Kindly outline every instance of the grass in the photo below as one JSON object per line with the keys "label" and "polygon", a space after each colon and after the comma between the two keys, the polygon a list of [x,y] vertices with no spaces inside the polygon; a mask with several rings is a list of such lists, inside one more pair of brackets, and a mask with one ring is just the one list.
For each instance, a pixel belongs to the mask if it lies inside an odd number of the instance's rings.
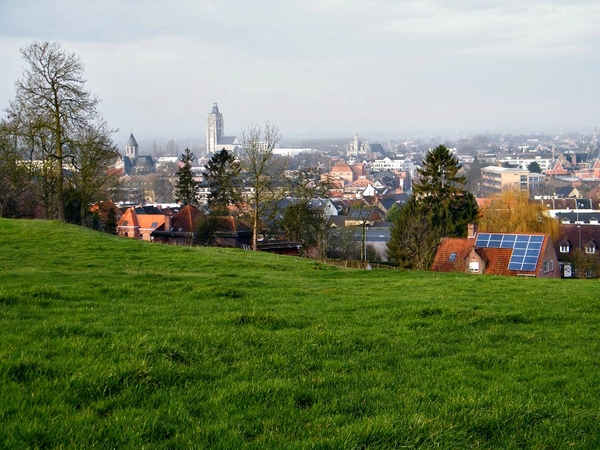
{"label": "grass", "polygon": [[7,448],[409,448],[600,448],[600,354],[598,280],[546,280],[380,270],[365,271],[335,268],[308,260],[237,250],[170,247],[114,237],[54,222],[0,220],[0,447]]}

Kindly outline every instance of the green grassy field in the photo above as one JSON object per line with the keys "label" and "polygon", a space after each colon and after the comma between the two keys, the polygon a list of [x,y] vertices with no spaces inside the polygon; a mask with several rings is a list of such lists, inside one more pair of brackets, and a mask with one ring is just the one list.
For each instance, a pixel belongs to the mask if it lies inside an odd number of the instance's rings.
{"label": "green grassy field", "polygon": [[366,448],[600,448],[600,282],[591,280],[545,280],[382,270],[363,271],[335,268],[308,260],[237,250],[171,247],[114,237],[54,222],[0,220],[0,447],[5,448]]}

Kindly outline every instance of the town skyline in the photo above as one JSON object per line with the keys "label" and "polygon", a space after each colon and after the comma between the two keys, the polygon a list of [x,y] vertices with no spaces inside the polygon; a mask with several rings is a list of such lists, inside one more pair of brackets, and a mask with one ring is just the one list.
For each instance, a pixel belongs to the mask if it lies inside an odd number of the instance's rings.
{"label": "town skyline", "polygon": [[459,136],[482,133],[557,133],[561,130],[590,133],[600,121],[598,74],[600,70],[599,3],[583,0],[563,4],[551,1],[467,1],[448,6],[436,1],[410,2],[365,1],[307,2],[296,5],[250,1],[240,4],[229,1],[173,6],[164,1],[87,4],[67,0],[54,4],[38,1],[0,3],[0,109],[5,110],[14,95],[14,86],[25,65],[18,50],[36,40],[57,41],[66,52],[74,53],[84,62],[88,89],[102,100],[100,109],[111,127],[120,129],[114,136],[115,143],[122,147],[131,131],[144,140],[197,139],[200,145],[205,139],[205,123],[213,102],[217,102],[226,116],[225,133],[234,136],[252,124],[275,123],[285,138],[347,137],[356,133],[372,139]]}

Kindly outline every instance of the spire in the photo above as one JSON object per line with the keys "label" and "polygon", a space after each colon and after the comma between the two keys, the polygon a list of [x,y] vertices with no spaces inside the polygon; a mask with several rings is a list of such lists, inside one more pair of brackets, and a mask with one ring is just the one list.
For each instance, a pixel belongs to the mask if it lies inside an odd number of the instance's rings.
{"label": "spire", "polygon": [[131,133],[127,143],[126,146],[137,147],[138,147],[138,144],[135,138],[132,133]]}

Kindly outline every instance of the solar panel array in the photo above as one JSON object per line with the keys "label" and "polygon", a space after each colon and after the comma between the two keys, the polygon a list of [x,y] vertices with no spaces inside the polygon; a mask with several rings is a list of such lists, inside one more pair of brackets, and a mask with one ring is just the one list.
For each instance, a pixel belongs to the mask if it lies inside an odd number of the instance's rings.
{"label": "solar panel array", "polygon": [[485,233],[479,233],[475,245],[476,247],[491,248],[508,248],[513,250],[511,256],[508,267],[509,270],[530,271],[535,271],[540,255],[544,237],[540,235],[528,235]]}

